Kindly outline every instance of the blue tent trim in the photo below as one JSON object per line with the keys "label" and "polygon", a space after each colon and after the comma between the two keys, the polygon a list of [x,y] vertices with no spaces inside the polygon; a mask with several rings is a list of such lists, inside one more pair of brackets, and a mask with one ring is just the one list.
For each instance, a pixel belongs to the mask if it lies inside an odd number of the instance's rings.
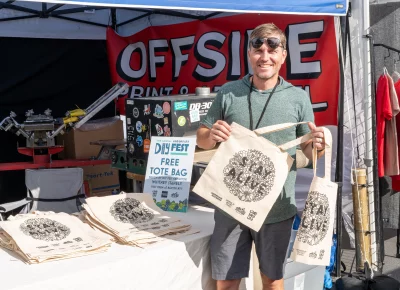
{"label": "blue tent trim", "polygon": [[[222,0],[218,1],[214,0],[82,0],[51,0],[45,2],[60,4],[87,5],[94,6],[117,7],[155,9],[194,10],[213,11],[236,12],[259,13],[273,13],[296,14],[304,14],[331,15],[342,16],[346,15],[348,4],[348,0],[287,0],[255,0],[250,3],[242,0]],[[31,2],[43,2],[40,0],[27,0]]]}

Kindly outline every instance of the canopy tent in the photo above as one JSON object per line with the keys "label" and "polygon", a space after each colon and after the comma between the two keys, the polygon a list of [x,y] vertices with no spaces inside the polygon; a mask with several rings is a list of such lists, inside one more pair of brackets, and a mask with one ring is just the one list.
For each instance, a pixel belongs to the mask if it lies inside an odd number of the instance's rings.
{"label": "canopy tent", "polygon": [[175,1],[155,0],[144,1],[128,0],[90,1],[46,1],[49,3],[42,3],[38,1],[26,1],[0,0],[0,36],[46,38],[95,39],[105,39],[106,26],[112,26],[120,34],[130,35],[150,25],[157,25],[170,24],[182,18],[203,20],[212,17],[220,17],[232,12],[289,14],[313,14],[322,15],[345,16],[348,9],[348,0],[341,0],[333,1],[329,0],[281,1],[272,0],[254,1],[250,4],[235,0],[221,2],[208,0],[194,2],[179,0]]}

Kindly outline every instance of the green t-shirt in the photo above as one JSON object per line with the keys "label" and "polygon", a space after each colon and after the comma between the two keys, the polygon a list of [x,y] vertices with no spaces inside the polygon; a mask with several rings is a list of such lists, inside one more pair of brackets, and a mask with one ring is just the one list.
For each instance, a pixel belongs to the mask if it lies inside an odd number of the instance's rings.
{"label": "green t-shirt", "polygon": [[[276,89],[260,122],[258,128],[283,123],[294,123],[306,121],[314,122],[314,117],[312,107],[309,96],[304,90],[295,87],[280,77],[280,82]],[[250,75],[246,75],[243,79],[227,83],[221,87],[207,115],[201,124],[209,128],[218,120],[224,120],[229,124],[235,122],[247,128],[250,128],[250,119],[248,97],[251,85],[250,80]],[[293,217],[297,211],[295,197],[296,162],[294,162],[286,180],[282,191],[267,217],[265,223],[276,223]],[[307,124],[303,124],[286,129],[278,132],[268,133],[262,136],[277,145],[281,145],[306,134],[310,131]],[[265,104],[272,90],[260,91],[253,87],[251,95],[251,104],[253,119],[253,126],[255,127],[260,117]],[[294,160],[296,157],[296,147],[287,150]]]}

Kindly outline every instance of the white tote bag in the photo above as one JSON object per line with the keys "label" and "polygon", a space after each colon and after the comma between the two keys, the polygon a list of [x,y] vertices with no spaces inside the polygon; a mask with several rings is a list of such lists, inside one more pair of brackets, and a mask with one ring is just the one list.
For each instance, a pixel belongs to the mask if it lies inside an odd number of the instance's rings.
{"label": "white tote bag", "polygon": [[291,259],[298,262],[311,265],[320,265],[325,266],[329,265],[332,241],[333,228],[334,224],[338,185],[331,181],[332,138],[330,131],[324,127],[325,143],[326,143],[325,156],[325,176],[322,178],[316,176],[317,151],[313,149],[313,162],[314,176],[310,188],[303,213],[301,223],[298,230],[291,255]]}
{"label": "white tote bag", "polygon": [[311,133],[290,142],[277,146],[260,135],[286,129],[303,123],[288,123],[265,127],[252,131],[236,123],[231,124],[232,131],[229,139],[221,144],[193,189],[193,191],[224,211],[243,224],[256,231],[260,229],[272,207],[281,192],[294,160],[285,150],[311,139]]}

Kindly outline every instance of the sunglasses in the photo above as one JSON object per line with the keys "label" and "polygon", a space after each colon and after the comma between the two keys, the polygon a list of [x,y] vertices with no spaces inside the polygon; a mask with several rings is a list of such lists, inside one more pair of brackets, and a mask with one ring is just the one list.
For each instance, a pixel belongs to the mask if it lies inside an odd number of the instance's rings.
{"label": "sunglasses", "polygon": [[250,41],[251,46],[256,49],[258,49],[265,43],[266,45],[272,49],[275,49],[279,47],[280,46],[282,46],[282,48],[284,48],[283,45],[281,45],[281,41],[279,38],[275,37],[270,37],[266,38],[255,38]]}

